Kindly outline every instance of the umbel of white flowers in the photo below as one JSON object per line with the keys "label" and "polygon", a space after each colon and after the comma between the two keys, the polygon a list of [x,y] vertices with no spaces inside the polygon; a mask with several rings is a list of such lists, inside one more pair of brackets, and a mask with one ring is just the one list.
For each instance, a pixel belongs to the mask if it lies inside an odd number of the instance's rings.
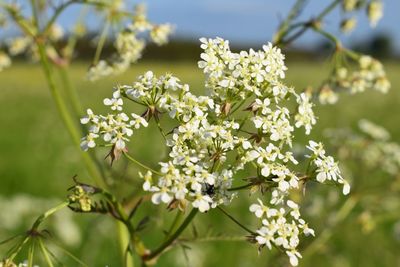
{"label": "umbel of white flowers", "polygon": [[[205,86],[210,93],[206,96],[195,96],[190,91],[189,86],[170,74],[157,77],[150,71],[140,76],[134,84],[115,87],[112,96],[104,100],[104,104],[110,107],[110,113],[106,115],[96,115],[89,108],[81,123],[90,125],[88,134],[82,140],[81,147],[85,150],[101,145],[111,145],[114,150],[126,152],[129,140],[135,136],[135,132],[148,125],[149,114],[166,113],[176,126],[171,134],[167,135],[166,144],[169,148],[168,158],[160,164],[160,171],[140,174],[144,180],[143,189],[152,193],[152,202],[157,205],[163,203],[183,209],[189,204],[203,213],[222,204],[229,205],[237,195],[232,187],[232,183],[240,170],[246,169],[254,173],[254,186],[269,190],[260,190],[261,195],[258,204],[251,205],[249,209],[260,219],[261,226],[254,237],[258,244],[271,249],[272,245],[282,248],[290,258],[290,263],[295,266],[301,256],[297,249],[301,235],[314,235],[313,231],[300,216],[299,207],[289,196],[290,191],[299,189],[301,182],[312,180],[323,183],[328,181],[342,185],[344,194],[349,194],[350,185],[342,178],[338,165],[331,156],[327,156],[322,144],[310,141],[308,148],[313,152],[308,157],[312,167],[308,173],[301,174],[294,169],[298,163],[290,149],[294,138],[294,129],[303,127],[308,135],[316,121],[310,95],[298,92],[282,83],[287,69],[284,63],[284,56],[279,49],[268,44],[258,51],[252,50],[235,53],[230,50],[229,42],[220,38],[212,39],[201,38],[201,47],[204,51],[198,64],[206,76]],[[124,100],[130,100],[148,108],[143,117],[134,113],[124,111]],[[235,117],[235,112],[244,104],[248,105],[244,114]],[[297,106],[293,111],[288,110],[293,97]]]}

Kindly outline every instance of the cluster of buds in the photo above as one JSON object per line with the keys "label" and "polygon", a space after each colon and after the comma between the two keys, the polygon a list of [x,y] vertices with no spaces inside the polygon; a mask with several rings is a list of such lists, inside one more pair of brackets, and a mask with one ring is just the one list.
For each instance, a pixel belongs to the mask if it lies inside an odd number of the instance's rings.
{"label": "cluster of buds", "polygon": [[[357,10],[364,9],[367,15],[371,27],[376,27],[377,23],[379,22],[383,15],[383,4],[382,0],[372,0],[368,1],[356,0],[343,0],[342,3],[342,10],[347,14],[351,14]],[[343,19],[340,25],[341,30],[345,33],[351,32],[357,25],[357,21],[355,16],[351,16]]]}
{"label": "cluster of buds", "polygon": [[[229,42],[220,38],[212,39],[201,38],[201,46],[204,51],[198,64],[206,75],[205,85],[210,93],[208,96],[197,96],[191,93],[189,86],[170,74],[158,77],[149,71],[140,76],[132,86],[124,85],[115,88],[112,97],[104,100],[105,104],[111,107],[113,114],[103,115],[94,115],[90,109],[87,116],[80,122],[90,125],[88,135],[83,138],[82,148],[86,150],[95,146],[97,138],[101,136],[103,140],[126,153],[129,140],[134,136],[131,128],[135,126],[137,130],[147,125],[149,120],[154,118],[158,125],[162,114],[166,114],[175,125],[174,129],[167,134],[160,128],[165,138],[165,145],[169,148],[168,159],[159,163],[160,169],[139,175],[144,179],[143,190],[152,193],[152,202],[157,205],[164,203],[170,208],[179,208],[184,209],[189,205],[201,212],[205,212],[220,205],[229,205],[237,195],[233,183],[242,170],[255,174],[246,180],[250,181],[249,188],[260,188],[261,197],[269,202],[270,210],[266,217],[258,216],[262,225],[255,239],[259,245],[271,248],[272,243],[283,248],[290,259],[291,265],[296,265],[301,255],[296,249],[299,243],[299,234],[313,234],[304,220],[300,218],[299,205],[289,198],[291,190],[300,190],[301,185],[310,180],[322,183],[328,182],[343,185],[343,194],[349,194],[350,186],[341,175],[338,165],[331,156],[327,156],[321,144],[311,141],[309,148],[314,152],[309,158],[315,169],[303,174],[294,169],[298,163],[291,150],[294,138],[294,129],[303,127],[308,135],[316,121],[310,94],[297,92],[283,83],[286,67],[284,63],[284,56],[279,49],[270,44],[263,46],[263,50],[252,50],[235,53],[230,50]],[[124,112],[124,100],[130,101],[146,108],[141,116],[135,114],[133,122]],[[258,208],[252,204],[250,209],[259,215]],[[241,109],[242,114],[235,117],[235,112]],[[293,103],[297,104],[296,108],[290,112]]]}
{"label": "cluster of buds", "polygon": [[78,209],[84,212],[89,212],[91,211],[92,201],[90,197],[90,195],[94,193],[93,190],[86,190],[89,188],[84,186],[78,184],[78,185],[75,186],[69,189],[71,193],[68,197],[69,200],[71,205],[76,204],[78,205]]}
{"label": "cluster of buds", "polygon": [[90,67],[87,76],[88,79],[93,81],[109,75],[116,74],[126,71],[132,63],[134,63],[141,58],[144,49],[146,45],[146,41],[144,38],[140,38],[137,36],[147,33],[152,41],[158,45],[163,45],[167,43],[169,35],[172,33],[174,27],[170,24],[156,24],[152,23],[147,19],[145,5],[138,5],[135,9],[135,14],[131,23],[123,31],[118,33],[115,40],[114,45],[116,52],[109,60],[101,60]]}
{"label": "cluster of buds", "polygon": [[[86,77],[90,80],[95,80],[106,76],[123,72],[133,63],[137,61],[141,56],[147,42],[146,38],[139,37],[147,33],[150,40],[159,45],[163,45],[167,43],[170,35],[173,31],[173,26],[167,23],[163,24],[156,24],[152,23],[147,19],[145,5],[137,5],[134,13],[127,11],[124,5],[124,1],[79,1],[83,4],[94,5],[108,23],[118,24],[117,30],[123,28],[121,24],[128,19],[130,23],[125,29],[116,33],[115,38],[114,45],[116,52],[109,59],[105,60],[99,58],[105,39],[98,43],[94,63],[89,69]],[[81,37],[85,34],[86,30],[84,26],[81,22],[77,23],[72,31],[66,37],[66,31],[61,26],[51,19],[44,26],[33,23],[35,21],[34,14],[29,14],[33,17],[26,16],[18,4],[5,4],[4,9],[8,14],[11,19],[15,21],[17,25],[21,27],[23,35],[8,39],[5,43],[5,50],[0,52],[0,71],[11,65],[11,60],[9,56],[27,55],[32,61],[38,61],[40,57],[37,42],[44,44],[44,48],[47,56],[53,62],[60,65],[68,63],[74,54],[74,49],[75,39]],[[65,3],[59,6],[51,1],[47,1],[50,3],[44,3],[40,8],[40,12],[47,13],[47,8],[55,6],[61,11],[63,6],[69,6]],[[74,41],[67,41],[65,45],[60,45],[60,41],[67,38]],[[109,32],[105,31],[100,38],[108,38]],[[59,13],[54,13],[52,18],[57,18]],[[108,29],[107,25],[104,29]]]}
{"label": "cluster of buds", "polygon": [[[358,56],[352,54],[348,59],[356,59],[357,68],[353,69],[353,68],[340,65],[335,67],[333,75],[330,78],[320,89],[318,95],[320,103],[325,104],[334,104],[338,100],[338,96],[337,92],[341,90],[346,91],[352,94],[363,92],[367,90],[375,90],[383,93],[387,93],[391,86],[381,62],[369,56],[365,55]],[[351,53],[346,51],[343,53]]]}

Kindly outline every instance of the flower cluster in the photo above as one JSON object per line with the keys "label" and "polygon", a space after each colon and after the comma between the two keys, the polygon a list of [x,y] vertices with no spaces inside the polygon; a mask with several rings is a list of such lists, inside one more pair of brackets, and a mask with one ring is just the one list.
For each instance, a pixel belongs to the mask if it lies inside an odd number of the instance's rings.
{"label": "flower cluster", "polygon": [[[99,137],[119,150],[126,150],[127,143],[133,134],[132,126],[137,129],[148,124],[148,120],[154,119],[159,127],[169,151],[167,158],[159,163],[160,169],[156,171],[150,170],[140,176],[144,179],[143,190],[152,193],[152,203],[157,204],[165,203],[170,208],[185,209],[189,204],[201,212],[205,212],[222,204],[228,205],[236,196],[234,182],[240,171],[245,170],[255,175],[246,179],[251,187],[261,188],[260,193],[269,198],[270,212],[259,216],[263,225],[258,232],[257,242],[270,248],[272,243],[283,248],[295,266],[300,255],[296,250],[301,233],[309,234],[313,232],[300,217],[298,205],[288,198],[291,191],[300,189],[300,181],[315,180],[322,182],[326,180],[344,185],[344,193],[349,193],[349,185],[342,177],[335,161],[312,142],[310,147],[315,153],[311,158],[317,169],[304,175],[293,169],[298,163],[291,150],[294,138],[294,129],[303,127],[308,135],[316,121],[310,96],[307,92],[299,93],[282,82],[286,68],[283,55],[280,50],[270,44],[263,46],[263,50],[257,51],[252,50],[235,53],[230,50],[228,42],[220,38],[212,39],[201,38],[201,46],[204,50],[198,64],[206,75],[205,85],[210,92],[208,96],[197,96],[191,93],[188,85],[183,83],[175,76],[168,74],[158,77],[150,71],[143,74],[130,86],[119,86],[115,88],[112,98],[103,100],[105,104],[111,107],[113,114],[105,116],[95,115],[89,109],[87,116],[80,121],[84,124],[90,124],[89,132],[82,142],[82,149],[93,148]],[[125,99],[146,107],[141,117],[133,113],[134,121],[123,112]],[[165,135],[160,123],[162,114],[167,114],[169,120],[175,124],[174,129]],[[260,210],[253,205],[250,209],[260,215]],[[293,104],[297,107],[291,111]]]}
{"label": "flower cluster", "polygon": [[[371,27],[376,27],[377,23],[379,22],[383,15],[383,4],[382,0],[372,0],[368,1],[352,0],[346,0],[342,1],[342,10],[347,14],[352,15],[355,10],[365,9]],[[356,26],[357,22],[355,16],[349,17],[344,19],[341,23],[341,30],[346,33],[352,31],[355,26]]]}
{"label": "flower cluster", "polygon": [[272,250],[272,246],[281,247],[284,249],[289,257],[291,265],[296,267],[298,264],[298,258],[301,258],[301,254],[297,251],[297,247],[300,241],[299,237],[302,233],[307,236],[311,235],[314,236],[314,230],[310,228],[300,216],[299,205],[289,199],[286,203],[286,210],[284,207],[276,208],[272,208],[267,206],[258,198],[258,204],[252,204],[250,207],[250,211],[254,213],[256,217],[262,219],[262,227],[256,231],[255,239],[259,245],[266,246]]}
{"label": "flower cluster", "polygon": [[[143,37],[146,33],[150,40],[159,45],[163,45],[167,43],[169,37],[173,31],[173,26],[167,23],[163,24],[156,24],[149,21],[146,14],[146,9],[144,5],[140,4],[135,7],[135,13],[127,11],[123,0],[117,1],[95,1],[96,3],[86,3],[81,0],[82,4],[95,5],[96,9],[100,16],[104,16],[104,21],[106,21],[105,29],[97,43],[96,54],[94,60],[94,64],[88,69],[87,78],[90,80],[96,80],[109,75],[121,73],[140,58],[148,40]],[[35,62],[39,59],[39,53],[37,45],[39,39],[44,44],[47,56],[57,64],[63,64],[69,61],[73,55],[74,50],[75,38],[80,38],[86,33],[83,24],[79,23],[71,30],[70,38],[66,45],[60,44],[60,42],[65,36],[65,30],[53,20],[48,20],[48,24],[42,23],[45,25],[44,29],[36,29],[32,23],[35,19],[24,14],[20,5],[16,4],[5,4],[3,9],[7,10],[11,18],[15,20],[20,20],[16,24],[22,27],[23,35],[8,39],[5,44],[6,50],[10,56],[26,55]],[[114,46],[116,52],[109,59],[105,60],[100,58],[104,43],[110,34],[108,25],[113,23],[113,28],[118,30],[115,35]],[[52,15],[56,18],[59,14],[52,14],[52,8],[58,4],[50,1],[46,1],[41,8],[41,12]],[[12,64],[9,57],[0,51],[0,71]],[[128,26],[124,28],[122,24],[128,20],[130,22]]]}
{"label": "flower cluster", "polygon": [[369,4],[367,10],[368,18],[372,27],[375,27],[380,19],[382,18],[383,14],[383,4],[381,0],[371,0]]}
{"label": "flower cluster", "polygon": [[105,116],[101,115],[95,115],[91,109],[87,109],[87,115],[80,120],[82,124],[90,124],[89,134],[86,137],[82,138],[81,147],[85,151],[96,146],[96,139],[101,138],[107,144],[115,145],[118,150],[124,150],[125,146],[125,142],[129,140],[133,133],[133,129],[138,129],[141,127],[147,127],[148,125],[147,121],[143,118],[135,113],[131,113],[129,117],[125,112],[120,112],[124,103],[120,93],[122,88],[120,87],[116,87],[114,92],[112,98],[104,98],[103,104],[110,107],[112,113]]}
{"label": "flower cluster", "polygon": [[116,52],[109,60],[101,60],[92,66],[90,68],[87,74],[87,78],[93,81],[109,75],[116,74],[126,71],[132,63],[135,63],[142,55],[142,53],[146,45],[146,40],[138,37],[138,36],[148,32],[151,40],[158,45],[167,44],[169,35],[172,33],[173,29],[172,25],[168,24],[154,24],[147,20],[145,5],[138,5],[135,10],[135,15],[133,16],[133,20],[130,25],[128,25],[124,31],[118,33],[115,40],[114,45]]}
{"label": "flower cluster", "polygon": [[327,83],[322,86],[318,95],[320,103],[325,104],[333,104],[337,102],[338,98],[337,91],[342,90],[349,92],[352,94],[363,92],[367,90],[375,90],[383,93],[387,93],[391,86],[381,62],[369,56],[364,55],[360,56],[351,55],[351,58],[357,58],[356,62],[359,67],[353,70],[349,67],[342,66],[335,68],[334,73]]}
{"label": "flower cluster", "polygon": [[82,186],[78,185],[72,189],[72,192],[68,197],[71,204],[73,203],[77,203],[82,211],[86,211],[87,212],[91,210],[91,208],[92,202],[88,193]]}
{"label": "flower cluster", "polygon": [[350,191],[350,186],[347,181],[343,179],[337,162],[334,161],[333,157],[325,155],[326,153],[322,143],[317,143],[311,140],[307,148],[313,152],[309,157],[316,168],[314,172],[316,173],[316,180],[321,183],[323,183],[327,180],[336,182],[343,185],[343,194],[347,195]]}

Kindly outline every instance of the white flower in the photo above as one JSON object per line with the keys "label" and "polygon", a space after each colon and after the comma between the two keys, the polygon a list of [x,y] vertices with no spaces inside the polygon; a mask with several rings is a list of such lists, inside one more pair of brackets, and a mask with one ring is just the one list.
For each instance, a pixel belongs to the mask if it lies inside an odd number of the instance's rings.
{"label": "white flower", "polygon": [[317,170],[316,171],[317,173],[316,180],[322,183],[326,180],[331,180],[335,181],[342,180],[342,179],[338,165],[331,156],[329,156],[322,158],[318,158],[314,160],[315,165],[317,166]]}
{"label": "white flower", "polygon": [[170,203],[168,202],[172,201],[172,197],[170,196],[169,191],[167,187],[163,187],[160,189],[156,187],[153,187],[152,190],[157,192],[153,194],[151,199],[154,204],[160,204],[161,202],[166,203]]}
{"label": "white flower", "polygon": [[323,157],[325,155],[325,151],[322,143],[318,143],[312,140],[310,140],[309,143],[308,147],[307,145],[306,147],[313,152],[313,156],[316,157]]}
{"label": "white flower", "polygon": [[310,134],[313,125],[316,124],[316,119],[314,113],[312,109],[313,105],[310,100],[309,96],[305,93],[301,93],[299,97],[297,97],[297,101],[299,105],[298,108],[298,112],[295,116],[295,120],[296,120],[295,126],[298,128],[304,126],[306,130],[306,135]]}
{"label": "white flower", "polygon": [[262,201],[259,198],[258,200],[259,204],[252,204],[249,209],[252,212],[256,215],[256,217],[260,218],[265,214],[267,218],[272,217],[270,216],[275,216],[277,212],[276,209],[270,208],[264,205]]}
{"label": "white flower", "polygon": [[195,195],[195,199],[192,203],[192,205],[194,208],[198,208],[200,212],[205,212],[209,210],[210,208],[210,203],[212,203],[213,202],[211,198],[207,195],[197,194]]}
{"label": "white flower", "polygon": [[295,250],[290,250],[292,251],[288,251],[285,253],[289,256],[290,262],[290,264],[293,266],[297,266],[298,264],[298,258],[301,258],[301,254],[297,251]]}
{"label": "white flower", "polygon": [[373,0],[369,3],[368,8],[368,18],[372,27],[375,27],[380,19],[382,18],[383,14],[383,5],[382,1],[378,0]]}
{"label": "white flower", "polygon": [[141,126],[146,127],[148,126],[148,122],[142,117],[134,113],[131,113],[131,115],[134,120],[132,120],[130,121],[130,125],[132,125],[135,129],[139,129],[140,127]]}
{"label": "white flower", "polygon": [[171,34],[173,31],[173,26],[170,24],[162,24],[154,26],[150,33],[150,35],[153,41],[158,45],[162,45],[167,43],[168,42],[168,38]]}
{"label": "white flower", "polygon": [[259,99],[256,99],[255,102],[255,108],[261,108],[261,113],[264,115],[271,112],[271,109],[269,107],[270,103],[270,99],[266,98],[263,101]]}
{"label": "white flower", "polygon": [[113,110],[116,110],[121,111],[122,109],[123,102],[122,98],[116,98],[118,99],[113,98],[109,99],[110,98],[105,98],[103,102],[105,106],[111,106],[112,111]]}
{"label": "white flower", "polygon": [[82,150],[86,151],[90,148],[94,148],[96,146],[95,139],[96,139],[100,136],[94,133],[89,133],[87,136],[81,139],[81,143],[80,145]]}

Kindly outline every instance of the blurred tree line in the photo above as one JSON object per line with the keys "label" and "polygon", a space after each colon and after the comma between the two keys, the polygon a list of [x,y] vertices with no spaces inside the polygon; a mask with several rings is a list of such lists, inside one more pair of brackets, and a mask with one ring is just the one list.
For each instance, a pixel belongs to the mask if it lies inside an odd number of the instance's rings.
{"label": "blurred tree line", "polygon": [[[146,48],[142,60],[147,61],[167,61],[171,62],[186,61],[198,61],[199,55],[202,51],[199,45],[199,41],[191,39],[184,39],[174,38],[166,45],[161,47],[151,42]],[[400,59],[400,54],[396,56],[392,37],[388,34],[380,33],[370,37],[366,40],[354,43],[350,46],[353,50],[368,54],[382,60],[389,59]],[[302,47],[289,47],[285,52],[287,58],[292,61],[309,60],[318,60],[322,58],[326,58],[327,52],[334,49],[331,43],[327,41],[322,41],[311,49],[305,49]],[[76,48],[76,59],[84,61],[88,61],[92,60],[95,50],[96,35],[92,34],[88,34],[77,41]],[[113,40],[108,40],[103,48],[102,57],[106,58],[114,53]],[[234,51],[247,50],[251,47],[256,48],[262,44],[256,44],[239,45],[231,44],[232,50]],[[58,44],[61,47],[66,44],[66,39]]]}

